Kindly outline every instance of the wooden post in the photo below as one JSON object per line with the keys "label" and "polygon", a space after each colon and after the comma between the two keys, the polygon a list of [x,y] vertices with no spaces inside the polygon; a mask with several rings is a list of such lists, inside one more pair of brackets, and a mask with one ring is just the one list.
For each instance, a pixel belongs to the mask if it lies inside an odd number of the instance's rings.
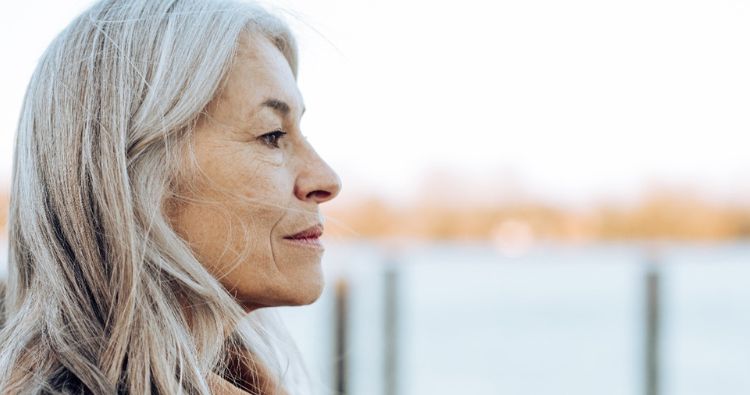
{"label": "wooden post", "polygon": [[384,364],[384,395],[397,395],[398,389],[399,355],[398,357],[399,343],[399,303],[400,299],[399,288],[399,276],[397,263],[393,262],[388,262],[386,266],[384,282]]}
{"label": "wooden post", "polygon": [[334,376],[335,394],[340,395],[344,395],[348,394],[348,346],[348,331],[349,287],[346,278],[340,278],[336,281],[335,288],[335,300],[334,357],[335,369]]}
{"label": "wooden post", "polygon": [[644,366],[645,370],[644,373],[645,395],[660,395],[660,377],[661,319],[662,298],[661,297],[661,275],[658,268],[658,263],[655,258],[651,258],[650,262],[647,263],[645,277],[645,321]]}

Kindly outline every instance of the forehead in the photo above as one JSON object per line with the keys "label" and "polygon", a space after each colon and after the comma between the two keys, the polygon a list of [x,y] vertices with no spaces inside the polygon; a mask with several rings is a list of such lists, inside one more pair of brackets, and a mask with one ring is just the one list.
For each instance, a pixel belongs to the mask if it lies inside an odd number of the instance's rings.
{"label": "forehead", "polygon": [[299,113],[303,107],[302,98],[290,66],[280,50],[264,37],[256,34],[244,34],[240,40],[236,57],[233,62],[226,79],[225,85],[217,99],[217,111],[231,111],[235,114],[247,114],[258,110],[267,99],[272,98],[286,102],[290,105],[292,113]]}

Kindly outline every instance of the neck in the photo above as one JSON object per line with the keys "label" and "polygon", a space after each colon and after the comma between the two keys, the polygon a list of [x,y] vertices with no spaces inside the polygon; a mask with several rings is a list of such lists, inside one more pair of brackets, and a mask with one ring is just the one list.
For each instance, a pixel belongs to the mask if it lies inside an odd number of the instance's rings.
{"label": "neck", "polygon": [[[253,354],[253,352],[239,347],[231,347],[226,356],[226,372],[221,375],[210,372],[209,385],[214,393],[230,395],[288,395],[265,365],[262,360]],[[186,299],[181,297],[179,301],[188,327],[192,328],[194,316],[193,309]],[[225,338],[233,335],[229,333],[224,333]]]}
{"label": "neck", "polygon": [[[225,385],[230,385],[238,393],[265,395],[287,395],[274,376],[268,369],[263,362],[250,351],[236,349],[228,352],[227,359],[227,373],[221,378]],[[230,391],[229,394],[235,394]]]}

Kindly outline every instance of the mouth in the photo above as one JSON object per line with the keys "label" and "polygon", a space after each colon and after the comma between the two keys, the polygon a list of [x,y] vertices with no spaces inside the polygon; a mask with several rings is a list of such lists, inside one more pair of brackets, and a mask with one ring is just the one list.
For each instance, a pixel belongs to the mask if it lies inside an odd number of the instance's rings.
{"label": "mouth", "polygon": [[320,238],[323,233],[323,227],[320,223],[295,234],[284,237],[284,240],[299,246],[310,247],[318,249],[322,249],[323,247]]}

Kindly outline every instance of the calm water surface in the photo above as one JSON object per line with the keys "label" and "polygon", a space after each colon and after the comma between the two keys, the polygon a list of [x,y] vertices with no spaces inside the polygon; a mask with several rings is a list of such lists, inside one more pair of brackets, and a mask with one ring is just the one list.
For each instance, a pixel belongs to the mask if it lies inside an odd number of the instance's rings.
{"label": "calm water surface", "polygon": [[[611,245],[580,248],[550,246],[536,249],[520,257],[508,258],[486,245],[420,245],[394,253],[369,244],[339,245],[329,247],[324,263],[329,285],[320,300],[311,306],[279,309],[302,352],[321,394],[332,393],[333,339],[333,283],[344,276],[350,284],[350,339],[347,355],[350,365],[350,394],[383,394],[383,272],[388,263],[397,267],[399,286],[398,388],[403,395],[501,394],[506,395],[643,395],[642,365],[643,281],[648,255],[636,245]],[[663,302],[662,395],[750,395],[750,280],[750,243],[714,246],[670,246],[662,249],[657,266],[662,276]],[[0,240],[0,266],[5,273],[6,244]]]}
{"label": "calm water surface", "polygon": [[[644,276],[648,254],[639,246],[615,245],[580,248],[545,247],[516,258],[504,257],[489,246],[473,245],[423,246],[398,253],[400,288],[399,384],[400,394],[520,394],[630,395],[643,394],[643,354]],[[658,263],[663,285],[662,395],[750,394],[750,274],[750,244],[697,247],[673,245],[663,249]],[[361,245],[330,247],[325,262],[329,277],[347,276],[351,284],[351,339],[348,355],[352,366],[350,385],[352,394],[382,394],[383,360],[382,337],[384,252],[372,246]],[[284,315],[315,375],[324,384],[331,374],[332,295],[330,286],[320,301],[313,306],[283,310]]]}

